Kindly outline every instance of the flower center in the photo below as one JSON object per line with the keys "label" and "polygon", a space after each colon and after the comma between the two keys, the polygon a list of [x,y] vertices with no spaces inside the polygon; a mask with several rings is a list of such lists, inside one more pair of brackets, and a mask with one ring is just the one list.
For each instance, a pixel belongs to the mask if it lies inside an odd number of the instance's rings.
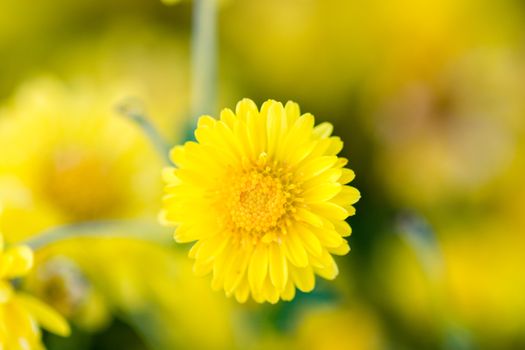
{"label": "flower center", "polygon": [[246,231],[255,234],[259,236],[264,233],[271,230],[277,226],[280,220],[286,212],[286,206],[289,195],[286,191],[282,182],[279,178],[270,173],[257,170],[253,170],[239,174],[232,178],[227,192],[226,208],[229,215],[231,228],[236,231]]}
{"label": "flower center", "polygon": [[47,197],[71,219],[80,221],[103,217],[112,216],[119,203],[121,194],[111,176],[111,164],[97,156],[93,154],[89,154],[80,150],[61,150],[52,159],[48,167],[44,190]]}

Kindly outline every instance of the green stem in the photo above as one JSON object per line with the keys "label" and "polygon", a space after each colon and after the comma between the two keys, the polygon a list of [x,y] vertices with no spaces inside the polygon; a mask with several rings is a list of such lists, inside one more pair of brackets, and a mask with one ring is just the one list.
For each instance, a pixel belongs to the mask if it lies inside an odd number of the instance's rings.
{"label": "green stem", "polygon": [[147,116],[140,102],[140,101],[131,99],[124,101],[117,106],[117,111],[131,120],[139,126],[166,164],[171,164],[169,156],[169,147],[163,138]]}
{"label": "green stem", "polygon": [[162,227],[154,221],[140,220],[102,220],[100,221],[94,221],[58,226],[42,232],[21,243],[27,245],[34,250],[37,250],[63,240],[78,238],[130,238],[150,241],[163,244],[171,241],[171,237],[167,229]]}
{"label": "green stem", "polygon": [[191,115],[194,122],[203,114],[210,114],[214,112],[216,105],[216,63],[217,59],[216,50],[216,0],[193,0],[193,27],[192,50],[192,76],[191,99]]}

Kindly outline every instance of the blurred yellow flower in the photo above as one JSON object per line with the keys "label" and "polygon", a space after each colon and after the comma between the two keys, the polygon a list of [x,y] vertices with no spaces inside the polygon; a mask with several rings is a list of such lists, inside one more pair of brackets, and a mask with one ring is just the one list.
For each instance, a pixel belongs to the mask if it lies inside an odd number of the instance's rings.
{"label": "blurred yellow flower", "polygon": [[33,252],[26,246],[16,246],[4,250],[3,236],[0,232],[0,349],[43,349],[40,339],[40,329],[35,325],[40,325],[47,330],[62,336],[68,336],[70,332],[69,324],[55,311],[38,300],[27,294],[15,291],[8,279],[19,278],[27,274],[33,265]]}
{"label": "blurred yellow flower", "polygon": [[316,274],[327,279],[334,279],[339,272],[331,254],[344,255],[350,250],[345,238],[352,230],[344,220],[355,213],[353,205],[361,196],[356,188],[345,185],[354,179],[353,171],[344,167],[348,161],[337,156],[343,145],[341,138],[331,136],[333,126],[327,122],[314,127],[314,117],[310,114],[300,114],[299,106],[292,102],[283,104],[271,100],[264,103],[259,111],[253,100],[245,99],[237,104],[235,113],[229,109],[223,109],[219,121],[207,116],[201,117],[195,135],[198,142],[189,142],[172,150],[171,157],[177,167],[165,170],[166,188],[162,218],[165,222],[178,225],[174,237],[179,243],[196,241],[190,252],[190,257],[195,259],[194,271],[201,276],[213,272],[212,287],[217,290],[224,289],[227,296],[234,295],[239,302],[245,302],[251,294],[256,301],[276,303],[279,299],[290,300],[295,296],[295,288],[308,293],[314,288]]}
{"label": "blurred yellow flower", "polygon": [[52,226],[72,222],[153,215],[158,209],[157,205],[161,190],[161,181],[155,169],[162,167],[162,162],[138,127],[113,111],[120,98],[107,87],[93,86],[67,85],[51,78],[40,78],[23,85],[10,101],[0,109],[0,194],[5,202],[6,241],[16,242]]}
{"label": "blurred yellow flower", "polygon": [[[492,188],[501,188],[493,183],[503,176],[516,157],[521,133],[525,129],[524,118],[525,105],[522,93],[524,86],[522,76],[525,69],[520,56],[507,48],[473,50],[451,62],[446,69],[435,71],[433,78],[417,81],[404,81],[396,93],[385,102],[375,101],[375,107],[383,105],[378,112],[372,112],[375,132],[380,143],[379,153],[376,157],[376,171],[397,203],[414,208],[430,210],[433,206],[462,198],[476,200]],[[384,169],[389,169],[389,176],[383,176]]]}

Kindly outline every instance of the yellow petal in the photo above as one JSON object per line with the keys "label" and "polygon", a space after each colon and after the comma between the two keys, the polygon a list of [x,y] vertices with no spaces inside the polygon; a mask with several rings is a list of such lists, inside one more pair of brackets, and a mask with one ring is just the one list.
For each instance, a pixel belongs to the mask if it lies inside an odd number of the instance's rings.
{"label": "yellow petal", "polygon": [[[235,159],[240,160],[243,154],[244,154],[239,142],[233,133],[233,131],[229,128],[227,124],[221,121],[216,126],[214,130],[218,133],[217,134],[216,139],[222,147],[233,155]],[[237,162],[233,164],[238,164]]]}
{"label": "yellow petal", "polygon": [[348,244],[348,242],[344,241],[339,247],[333,248],[328,248],[328,251],[332,254],[338,255],[341,256],[345,255],[350,251],[350,247]]}
{"label": "yellow petal", "polygon": [[250,113],[258,113],[258,109],[256,105],[251,99],[245,98],[243,99],[237,103],[235,113],[239,116],[243,115],[245,116]]}
{"label": "yellow petal", "polygon": [[327,183],[323,184],[310,188],[306,189],[302,195],[302,198],[308,203],[322,202],[330,200],[336,196],[341,190],[342,186],[338,183]]}
{"label": "yellow petal", "polygon": [[66,320],[57,312],[45,304],[36,299],[31,296],[21,293],[16,295],[17,300],[25,306],[25,307],[42,327],[43,328],[51,332],[61,336],[69,336],[70,332],[70,327]]}
{"label": "yellow petal", "polygon": [[322,246],[319,240],[315,234],[309,229],[299,224],[296,229],[307,251],[312,255],[317,256],[321,256],[322,252]]}
{"label": "yellow petal", "polygon": [[248,282],[246,278],[245,277],[239,285],[235,292],[235,296],[236,300],[240,303],[245,303],[247,300],[249,295],[250,289]]}
{"label": "yellow petal", "polygon": [[287,133],[283,138],[282,144],[282,148],[280,148],[281,153],[278,154],[279,159],[287,159],[286,155],[289,154],[291,149],[296,148],[303,148],[305,144],[309,144],[311,140],[310,136],[315,122],[313,115],[309,114],[305,114],[300,117],[292,124],[287,124],[292,127],[290,127]]}
{"label": "yellow petal", "polygon": [[199,260],[196,260],[193,265],[192,269],[195,275],[201,277],[205,276],[211,272],[212,270],[214,261],[212,260],[203,261]]}
{"label": "yellow petal", "polygon": [[198,250],[201,243],[201,241],[196,241],[190,249],[189,254],[188,252],[188,257],[192,258],[190,259],[194,259],[196,258],[196,254]]}
{"label": "yellow petal", "polygon": [[270,157],[274,157],[280,145],[282,136],[286,128],[286,117],[284,113],[284,108],[282,104],[271,100],[267,113],[267,145],[268,153]]}
{"label": "yellow petal", "polygon": [[312,152],[316,145],[316,141],[312,141],[305,144],[300,147],[294,147],[288,150],[288,152],[284,159],[291,167],[295,166],[299,164]]}
{"label": "yellow petal", "polygon": [[226,271],[228,264],[231,260],[230,258],[232,254],[232,247],[229,243],[220,254],[216,258],[214,261],[213,270],[212,289],[216,291],[223,289],[224,285],[224,279]]}
{"label": "yellow petal", "polygon": [[13,262],[14,257],[12,255],[0,254],[0,278],[4,278],[10,269]]}
{"label": "yellow petal", "polygon": [[354,180],[355,176],[355,174],[353,170],[346,168],[342,168],[342,174],[339,180],[340,183],[344,185],[345,184],[349,183]]}
{"label": "yellow petal", "polygon": [[242,249],[230,258],[232,262],[225,276],[224,283],[224,288],[227,293],[232,293],[239,284],[244,278],[247,267],[249,262],[252,255],[252,246]]}
{"label": "yellow petal", "polygon": [[[183,165],[186,158],[186,156],[184,146],[176,146],[170,150],[170,158],[172,162],[178,166],[182,166]],[[173,169],[175,168],[170,168]]]}
{"label": "yellow petal", "polygon": [[312,151],[308,159],[308,160],[312,160],[318,157],[326,156],[330,156],[326,154],[326,150],[331,146],[332,142],[330,139],[318,139],[316,143],[316,146]]}
{"label": "yellow petal", "polygon": [[291,279],[292,278],[290,278],[285,288],[281,294],[281,298],[286,301],[288,301],[292,300],[295,296],[295,287]]}
{"label": "yellow petal", "polygon": [[271,281],[276,288],[279,292],[283,291],[286,285],[288,277],[288,268],[285,256],[280,245],[276,243],[271,243],[269,251],[269,269]]}
{"label": "yellow petal", "polygon": [[228,108],[226,108],[222,110],[220,114],[220,121],[222,122],[231,129],[233,129],[236,119],[237,119],[234,112],[230,109]]}
{"label": "yellow petal", "polygon": [[253,161],[256,156],[254,149],[254,143],[250,138],[248,134],[247,119],[247,115],[239,115],[235,122],[233,131],[236,139],[241,146],[240,148],[242,152],[241,151],[242,156],[248,160]]}
{"label": "yellow petal", "polygon": [[263,124],[264,120],[260,116],[257,111],[257,110],[247,113],[247,130],[250,146],[252,149],[254,157],[260,157],[261,153],[265,152],[266,148],[266,129]]}
{"label": "yellow petal", "polygon": [[263,292],[264,298],[272,304],[276,304],[279,300],[280,293],[270,280],[270,278],[266,278],[265,283],[264,281]]}
{"label": "yellow petal", "polygon": [[324,183],[331,183],[340,182],[338,181],[340,178],[342,173],[342,169],[334,168],[330,168],[319,175],[304,182],[302,186],[304,187],[302,188],[308,188],[323,184]]}
{"label": "yellow petal", "polygon": [[292,101],[287,101],[285,105],[285,110],[288,122],[288,125],[293,125],[293,124],[300,116],[300,108],[298,104]]}
{"label": "yellow petal", "polygon": [[212,260],[218,255],[219,255],[229,241],[229,239],[222,234],[217,234],[205,240],[202,240],[198,250],[197,249],[196,258],[197,259],[205,261],[208,260]]}
{"label": "yellow petal", "polygon": [[335,229],[342,237],[346,237],[351,235],[352,231],[351,226],[345,221],[333,221],[332,224],[334,225]]}
{"label": "yellow petal", "polygon": [[356,188],[349,186],[342,186],[340,192],[333,198],[332,202],[333,202],[339,205],[343,206],[356,203],[360,198],[361,197],[360,193]]}
{"label": "yellow petal", "polygon": [[31,249],[26,246],[17,246],[9,249],[4,253],[4,257],[12,257],[11,262],[8,269],[4,272],[4,276],[8,278],[20,277],[24,275],[32,268],[33,264],[33,253]]}
{"label": "yellow petal", "polygon": [[201,236],[202,232],[199,230],[189,225],[181,225],[175,229],[174,236],[175,241],[179,243],[186,243],[195,241],[201,238]]}
{"label": "yellow petal", "polygon": [[296,170],[298,178],[304,181],[315,177],[327,170],[333,167],[336,163],[338,158],[335,156],[323,156],[321,157],[317,157],[311,160],[306,161]]}
{"label": "yellow petal", "polygon": [[315,127],[313,132],[316,137],[321,138],[326,138],[330,136],[332,134],[333,130],[333,126],[332,124],[327,122],[324,122]]}
{"label": "yellow petal", "polygon": [[200,128],[195,131],[195,137],[201,144],[206,146],[207,151],[221,163],[228,165],[238,164],[237,151],[228,140],[226,140],[221,137],[221,133],[225,134],[224,128],[227,128],[223,122],[218,122],[214,129],[210,128]]}
{"label": "yellow petal", "polygon": [[300,238],[298,233],[294,231],[290,231],[287,235],[283,237],[283,246],[285,254],[289,261],[294,265],[299,267],[303,267],[307,266],[308,262],[308,257],[302,242]]}
{"label": "yellow petal", "polygon": [[297,208],[295,213],[296,217],[299,221],[302,221],[311,225],[315,227],[322,227],[323,223],[323,221],[315,214],[308,210],[304,208]]}
{"label": "yellow petal", "polygon": [[[33,349],[42,349],[39,343],[40,335],[40,329],[35,326],[35,319],[28,309],[21,303],[15,300],[2,306],[0,316],[0,322],[2,322],[5,330],[7,340],[6,349],[12,350]],[[27,343],[28,344],[21,344],[20,340]],[[22,345],[27,345],[23,347]]]}
{"label": "yellow petal", "polygon": [[248,269],[248,279],[250,286],[253,291],[259,291],[262,287],[268,271],[268,250],[267,245],[263,243],[259,243],[256,247],[252,256]]}
{"label": "yellow petal", "polygon": [[213,127],[216,123],[217,121],[212,117],[208,115],[204,115],[200,117],[198,121],[198,128],[209,127]]}
{"label": "yellow petal", "polygon": [[10,283],[6,281],[2,280],[0,280],[0,304],[7,302],[12,296],[13,294],[13,289]]}
{"label": "yellow petal", "polygon": [[334,260],[332,256],[326,251],[325,250],[325,254],[322,260],[326,262],[325,263],[323,267],[320,267],[314,266],[314,270],[317,274],[325,279],[330,280],[332,280],[336,278],[339,272],[337,265]]}
{"label": "yellow petal", "polygon": [[343,242],[344,240],[340,234],[336,231],[331,229],[321,228],[312,228],[312,230],[323,246],[333,248],[340,246]]}
{"label": "yellow petal", "polygon": [[346,219],[349,215],[346,209],[338,205],[331,202],[321,202],[317,203],[313,203],[309,204],[310,210],[314,212],[319,215],[332,220],[336,220],[341,221]]}
{"label": "yellow petal", "polygon": [[315,286],[315,278],[311,267],[309,266],[305,268],[290,267],[291,279],[292,277],[293,281],[297,288],[303,292],[309,292],[313,290]]}
{"label": "yellow petal", "polygon": [[349,216],[351,216],[355,215],[356,211],[355,207],[352,205],[344,205],[345,210],[347,210]]}
{"label": "yellow petal", "polygon": [[329,156],[338,154],[342,149],[343,147],[343,143],[339,137],[331,137],[329,140],[331,141],[324,153],[325,155]]}

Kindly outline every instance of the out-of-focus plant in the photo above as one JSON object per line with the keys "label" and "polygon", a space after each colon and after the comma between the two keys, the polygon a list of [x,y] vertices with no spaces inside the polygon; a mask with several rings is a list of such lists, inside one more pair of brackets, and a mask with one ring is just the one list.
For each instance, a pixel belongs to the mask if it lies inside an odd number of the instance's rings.
{"label": "out-of-focus plant", "polygon": [[323,306],[310,310],[305,311],[296,331],[291,336],[295,349],[304,349],[309,348],[323,350],[335,349],[342,350],[346,349],[365,350],[381,349],[385,347],[384,339],[384,335],[379,321],[375,315],[369,310],[363,307],[350,307],[338,304],[333,306]]}
{"label": "out-of-focus plant", "polygon": [[27,275],[33,266],[33,253],[28,246],[14,246],[5,248],[2,231],[0,233],[0,349],[43,349],[40,327],[62,336],[67,336],[71,333],[67,321],[54,310],[29,294],[15,290],[10,281]]}
{"label": "out-of-focus plant", "polygon": [[380,1],[368,1],[364,4],[358,1],[325,0],[321,1],[270,1],[245,0],[224,9],[221,17],[223,45],[228,48],[225,55],[231,63],[231,74],[238,76],[244,85],[263,95],[270,93],[288,97],[301,102],[305,101],[321,110],[334,110],[334,118],[346,119],[353,117],[344,111],[355,102],[359,104],[363,102],[355,99],[363,94],[390,94],[399,81],[427,76],[466,49],[487,44],[496,45],[518,39],[520,18],[514,2],[510,1],[494,2],[489,0],[429,1],[406,0],[387,3]]}
{"label": "out-of-focus plant", "polygon": [[[152,349],[192,346],[205,349],[230,349],[233,342],[232,305],[220,295],[213,293],[204,279],[196,279],[193,275],[191,265],[184,253],[162,245],[142,239],[128,239],[129,229],[123,228],[106,228],[107,232],[100,238],[87,237],[64,240],[39,250],[35,260],[38,265],[49,270],[49,264],[61,258],[64,267],[64,260],[73,261],[82,280],[74,282],[84,284],[82,293],[76,306],[77,316],[81,326],[88,321],[90,316],[94,318],[107,317],[104,312],[114,315],[130,324]],[[42,286],[42,271],[35,270],[30,277],[29,286]],[[54,281],[55,288],[61,288],[56,283],[63,283],[63,278]],[[98,320],[107,324],[107,320],[103,318]],[[207,337],[202,337],[202,331],[206,331]],[[202,315],[206,315],[206,322],[203,323]],[[104,309],[98,309],[100,301]],[[53,284],[52,280],[45,285]]]}
{"label": "out-of-focus plant", "polygon": [[422,209],[429,209],[455,200],[471,198],[471,202],[479,201],[488,187],[505,173],[515,156],[520,136],[524,127],[525,100],[523,92],[525,68],[521,63],[520,55],[510,50],[487,49],[471,52],[452,64],[429,81],[419,81],[407,82],[398,93],[387,101],[374,120],[377,139],[381,145],[376,167],[379,174],[384,174],[383,168],[389,169],[389,176],[383,179],[394,197],[406,206]]}
{"label": "out-of-focus plant", "polygon": [[[0,157],[0,192],[5,202],[4,227],[10,233],[5,237],[9,243],[33,238],[57,225],[74,224],[90,221],[154,216],[157,209],[156,199],[160,194],[160,179],[155,168],[161,168],[162,162],[138,127],[115,113],[114,107],[121,97],[111,86],[100,87],[97,91],[94,85],[68,85],[53,78],[40,78],[32,81],[21,87],[15,96],[1,108],[0,131],[2,153]],[[27,283],[32,290],[54,306],[77,325],[87,329],[98,329],[108,323],[107,302],[96,289],[85,288],[81,270],[57,268],[58,261],[45,262],[41,260],[35,272],[40,276]],[[103,260],[107,262],[113,258],[109,253]]]}

